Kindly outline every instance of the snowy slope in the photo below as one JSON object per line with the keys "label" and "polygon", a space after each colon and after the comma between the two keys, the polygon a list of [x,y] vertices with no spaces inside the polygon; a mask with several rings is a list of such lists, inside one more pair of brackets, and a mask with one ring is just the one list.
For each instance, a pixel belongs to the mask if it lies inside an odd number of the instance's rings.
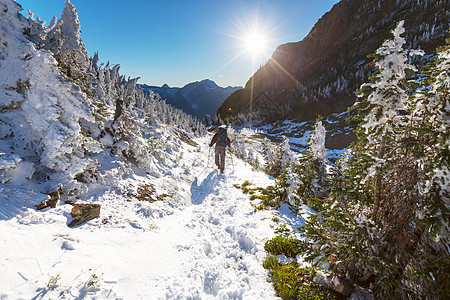
{"label": "snowy slope", "polygon": [[[0,244],[5,245],[0,254],[0,270],[3,278],[0,282],[0,299],[53,299],[58,297],[100,299],[274,299],[275,295],[262,264],[265,253],[263,248],[264,240],[273,236],[272,211],[254,212],[247,195],[233,185],[249,180],[258,185],[267,185],[270,181],[267,175],[252,171],[250,167],[236,158],[228,160],[228,167],[222,176],[213,167],[213,157],[208,155],[209,136],[195,140],[201,146],[195,147],[182,143],[179,153],[168,154],[180,157],[178,164],[166,169],[166,173],[158,178],[134,175],[118,181],[114,186],[90,186],[90,202],[102,205],[100,217],[80,226],[71,229],[66,225],[70,220],[70,205],[61,203],[55,208],[37,212],[31,205],[38,202],[39,196],[29,198],[28,202],[16,202],[13,194],[0,198],[0,209],[5,212],[0,219]],[[136,185],[154,184],[157,192],[171,195],[168,199],[152,203],[139,201],[128,194],[135,192]],[[111,161],[111,173],[120,172],[121,165],[119,161]],[[112,159],[105,155],[104,160]]]}
{"label": "snowy slope", "polygon": [[[91,70],[110,79],[97,83],[108,83],[110,94],[100,91],[96,98],[89,97],[75,81],[64,75],[51,52],[37,48],[23,34],[27,21],[18,12],[21,8],[14,0],[0,0],[0,137],[0,299],[254,299],[276,299],[262,262],[266,254],[263,248],[265,240],[273,237],[273,211],[255,212],[248,198],[235,186],[249,180],[256,186],[267,186],[272,180],[267,175],[257,172],[236,157],[229,160],[225,174],[221,175],[213,168],[213,155],[207,146],[211,137],[190,118],[155,98],[144,98],[134,91],[136,83],[133,79],[121,84],[118,67],[99,69],[94,66]],[[100,216],[70,229],[72,204],[100,204]],[[241,130],[239,143],[232,143],[243,157],[261,155],[248,146]],[[38,211],[35,206],[49,198],[48,193],[58,191],[61,196],[55,207]],[[120,103],[111,91],[114,84],[134,100],[118,110]]]}

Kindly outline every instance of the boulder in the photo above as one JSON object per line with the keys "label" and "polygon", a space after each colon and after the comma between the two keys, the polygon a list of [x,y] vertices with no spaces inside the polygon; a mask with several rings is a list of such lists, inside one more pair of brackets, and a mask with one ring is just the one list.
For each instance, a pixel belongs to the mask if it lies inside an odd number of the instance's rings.
{"label": "boulder", "polygon": [[330,288],[335,291],[341,294],[346,297],[350,296],[352,293],[355,287],[346,281],[338,277],[333,277],[330,282],[329,285]]}
{"label": "boulder", "polygon": [[100,212],[100,205],[98,204],[74,204],[71,213],[73,219],[68,225],[69,227],[73,227],[84,223],[85,222],[95,218],[99,216]]}
{"label": "boulder", "polygon": [[58,191],[57,191],[47,194],[49,195],[49,199],[42,201],[40,204],[36,205],[35,205],[37,210],[41,210],[47,207],[50,207],[55,208],[57,203],[60,199],[60,195]]}
{"label": "boulder", "polygon": [[367,291],[360,289],[357,286],[349,298],[349,300],[373,300],[373,296]]}

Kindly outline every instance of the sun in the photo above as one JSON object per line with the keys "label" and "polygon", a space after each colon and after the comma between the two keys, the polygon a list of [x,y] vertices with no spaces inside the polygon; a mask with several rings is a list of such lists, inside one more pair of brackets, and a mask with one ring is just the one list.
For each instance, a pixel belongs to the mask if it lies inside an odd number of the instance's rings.
{"label": "sun", "polygon": [[254,57],[257,57],[261,55],[265,52],[266,44],[266,39],[264,35],[262,33],[258,32],[253,32],[248,34],[243,38],[243,39],[245,51]]}

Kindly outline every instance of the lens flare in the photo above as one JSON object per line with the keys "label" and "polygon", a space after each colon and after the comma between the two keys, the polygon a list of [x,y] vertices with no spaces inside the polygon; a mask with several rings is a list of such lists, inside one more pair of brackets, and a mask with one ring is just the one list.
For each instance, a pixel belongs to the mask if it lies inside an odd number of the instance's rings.
{"label": "lens flare", "polygon": [[255,57],[259,56],[265,52],[266,44],[266,39],[263,34],[262,34],[258,32],[254,32],[250,34],[249,34],[243,39],[245,51]]}

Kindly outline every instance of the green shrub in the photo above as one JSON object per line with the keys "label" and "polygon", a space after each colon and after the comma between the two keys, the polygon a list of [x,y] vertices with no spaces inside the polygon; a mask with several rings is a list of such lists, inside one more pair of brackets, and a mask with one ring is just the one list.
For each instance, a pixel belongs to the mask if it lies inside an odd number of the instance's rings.
{"label": "green shrub", "polygon": [[287,236],[277,236],[270,240],[265,243],[265,250],[270,253],[275,255],[279,255],[283,254],[287,257],[294,258],[301,253],[301,246],[302,242],[295,238]]}
{"label": "green shrub", "polygon": [[301,268],[296,261],[294,261],[284,264],[278,262],[277,257],[273,255],[269,255],[264,262],[263,266],[270,271],[270,279],[276,292],[277,296],[287,300],[332,299],[343,299],[342,297],[322,286],[314,281],[315,277],[315,270],[312,268]]}
{"label": "green shrub", "polygon": [[242,187],[243,189],[249,186],[250,185],[252,184],[247,180],[242,184]]}

